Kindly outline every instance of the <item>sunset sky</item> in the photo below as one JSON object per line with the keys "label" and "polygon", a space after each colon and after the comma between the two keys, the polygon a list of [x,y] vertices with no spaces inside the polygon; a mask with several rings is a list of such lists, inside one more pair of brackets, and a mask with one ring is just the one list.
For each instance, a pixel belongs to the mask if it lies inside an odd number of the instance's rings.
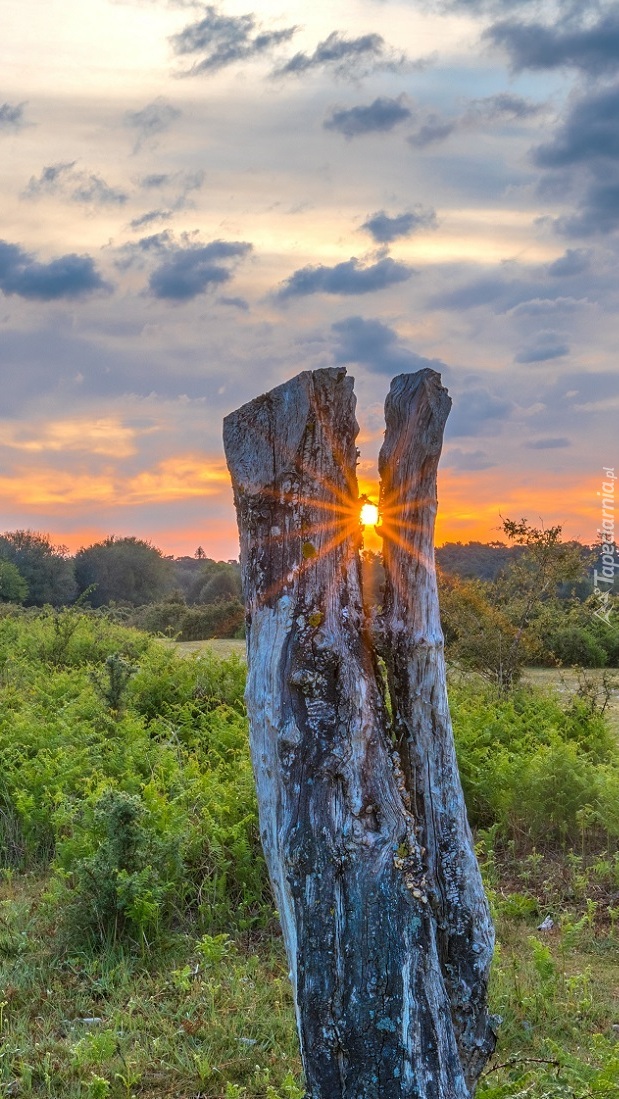
{"label": "sunset sky", "polygon": [[110,533],[148,538],[168,554],[193,553],[199,543],[210,557],[233,558],[239,549],[221,437],[223,415],[302,370],[344,364],[357,382],[361,486],[372,491],[383,428],[383,403],[392,375],[430,365],[440,371],[453,399],[440,472],[438,541],[497,538],[501,515],[563,525],[568,536],[595,541],[603,466],[616,467],[618,429],[619,9],[616,3],[563,0],[277,0],[231,0],[209,6],[185,0],[3,0],[0,45],[0,372],[0,530],[36,529],[74,550]]}

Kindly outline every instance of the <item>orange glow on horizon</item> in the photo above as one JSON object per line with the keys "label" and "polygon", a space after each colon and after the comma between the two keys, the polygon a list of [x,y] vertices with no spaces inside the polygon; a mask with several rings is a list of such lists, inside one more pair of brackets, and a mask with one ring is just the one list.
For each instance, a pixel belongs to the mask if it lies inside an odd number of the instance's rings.
{"label": "orange glow on horizon", "polygon": [[215,495],[230,482],[224,462],[208,460],[203,455],[178,455],[161,461],[153,468],[128,476],[121,470],[111,465],[102,471],[94,473],[87,469],[57,470],[24,466],[16,468],[10,476],[0,476],[0,498],[5,508],[57,509],[65,512],[77,506],[95,504],[122,509],[148,504],[180,501],[184,499]]}

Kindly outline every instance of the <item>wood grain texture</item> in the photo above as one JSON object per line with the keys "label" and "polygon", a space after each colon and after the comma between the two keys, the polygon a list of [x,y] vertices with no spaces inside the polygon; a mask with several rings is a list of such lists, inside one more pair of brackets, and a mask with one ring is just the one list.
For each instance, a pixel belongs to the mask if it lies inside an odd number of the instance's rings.
{"label": "wood grain texture", "polygon": [[242,576],[247,615],[248,679],[246,695],[263,846],[281,920],[294,991],[308,1099],[468,1099],[470,1092],[462,1062],[452,994],[446,988],[438,912],[427,889],[424,822],[417,818],[386,706],[361,593],[355,408],[352,381],[341,368],[302,374],[225,418],[224,443],[232,479],[240,534]]}
{"label": "wood grain texture", "polygon": [[494,1022],[487,1013],[487,985],[494,944],[494,932],[470,833],[458,769],[447,697],[443,637],[441,629],[434,557],[434,533],[437,504],[437,470],[444,428],[452,403],[436,372],[427,369],[394,378],[385,406],[386,432],[379,459],[383,554],[386,577],[382,630],[396,740],[415,819],[420,822],[428,891],[436,922],[440,961],[451,1004],[453,1022],[464,1072],[471,1091],[495,1045]]}

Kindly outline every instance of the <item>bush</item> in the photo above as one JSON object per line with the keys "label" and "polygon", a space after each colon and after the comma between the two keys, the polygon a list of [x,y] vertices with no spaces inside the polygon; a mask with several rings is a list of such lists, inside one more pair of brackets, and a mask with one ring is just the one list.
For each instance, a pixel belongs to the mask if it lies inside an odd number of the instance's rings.
{"label": "bush", "polygon": [[495,826],[499,834],[525,844],[581,842],[585,818],[608,837],[619,838],[619,815],[611,806],[619,800],[619,757],[616,744],[601,715],[577,697],[564,710],[557,700],[529,688],[516,690],[511,697],[499,698],[483,685],[468,681],[450,687],[450,702],[461,774],[471,825],[483,828]]}
{"label": "bush", "polygon": [[64,943],[75,943],[81,938],[97,944],[116,938],[141,947],[170,928],[191,919],[209,933],[264,924],[272,918],[272,902],[261,852],[243,701],[244,669],[238,658],[220,662],[211,655],[185,661],[148,637],[95,616],[71,612],[77,621],[58,660],[53,614],[0,618],[0,662],[4,683],[4,706],[0,719],[4,766],[0,782],[0,865],[30,870],[52,869],[48,908]]}

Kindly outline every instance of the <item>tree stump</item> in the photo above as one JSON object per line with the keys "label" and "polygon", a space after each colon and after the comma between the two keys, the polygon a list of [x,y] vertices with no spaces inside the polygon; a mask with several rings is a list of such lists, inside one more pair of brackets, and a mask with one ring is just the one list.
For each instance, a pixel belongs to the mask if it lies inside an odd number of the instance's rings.
{"label": "tree stump", "polygon": [[246,696],[263,847],[278,908],[290,967],[309,1099],[468,1099],[494,1042],[485,1006],[493,934],[465,815],[448,715],[432,546],[438,456],[450,401],[433,370],[395,378],[387,404],[387,432],[381,456],[381,497],[387,582],[382,646],[388,655],[387,692],[362,600],[354,385],[342,367],[304,373],[226,417],[223,440],[233,483],[240,537],[242,578],[247,617],[248,677]]}

